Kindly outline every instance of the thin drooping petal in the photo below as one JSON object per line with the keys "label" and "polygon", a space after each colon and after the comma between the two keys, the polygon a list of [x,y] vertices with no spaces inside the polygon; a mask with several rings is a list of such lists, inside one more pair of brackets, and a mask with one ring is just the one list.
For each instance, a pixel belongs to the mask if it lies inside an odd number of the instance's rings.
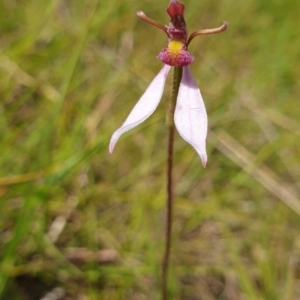
{"label": "thin drooping petal", "polygon": [[171,67],[166,64],[163,68],[154,79],[149,86],[145,92],[134,107],[125,121],[121,127],[114,132],[110,141],[109,148],[109,152],[112,153],[114,149],[115,145],[122,134],[137,126],[147,119],[156,109],[161,99],[166,79],[166,78]]}
{"label": "thin drooping petal", "polygon": [[178,131],[181,137],[194,147],[197,152],[201,158],[202,164],[205,167],[207,160],[206,147],[207,125],[207,115],[204,103],[199,89],[189,69],[189,65],[183,68],[183,72],[178,94],[177,102],[175,110],[175,124]]}

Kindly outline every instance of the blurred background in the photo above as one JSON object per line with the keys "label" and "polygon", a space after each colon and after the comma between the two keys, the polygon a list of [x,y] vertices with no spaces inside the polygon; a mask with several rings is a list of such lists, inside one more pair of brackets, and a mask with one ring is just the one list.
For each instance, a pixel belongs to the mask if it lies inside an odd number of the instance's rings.
{"label": "blurred background", "polygon": [[[165,114],[171,90],[171,72],[168,78],[162,100],[156,112],[143,124],[121,137],[112,156],[108,152],[108,143],[112,134],[121,124],[151,81],[163,66],[156,57],[167,42],[163,32],[137,19],[136,12],[141,10],[162,24],[168,24],[169,19],[165,11],[170,1],[144,0],[105,1],[95,0],[80,1],[64,0],[2,0],[0,5],[0,201],[0,299],[79,299],[160,299],[160,267],[164,246],[166,182],[166,137]],[[171,299],[199,300],[300,299],[300,176],[299,153],[300,142],[299,99],[300,58],[299,1],[217,0],[186,1],[185,19],[190,33],[199,29],[219,27],[225,19],[229,25],[227,31],[217,35],[201,36],[194,39],[188,49],[195,58],[191,70],[201,90],[209,114],[208,166],[204,170],[195,151],[176,134],[174,163],[175,195],[172,265],[170,279]]]}

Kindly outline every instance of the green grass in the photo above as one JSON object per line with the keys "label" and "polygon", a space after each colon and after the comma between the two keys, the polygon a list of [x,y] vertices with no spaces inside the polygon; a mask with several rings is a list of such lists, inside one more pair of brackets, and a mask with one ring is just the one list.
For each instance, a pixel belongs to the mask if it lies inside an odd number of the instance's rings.
{"label": "green grass", "polygon": [[[160,266],[164,244],[166,147],[165,113],[171,88],[171,75],[168,79],[162,101],[154,115],[136,129],[122,136],[112,156],[108,152],[108,142],[113,131],[118,128],[163,64],[155,57],[166,44],[166,36],[160,31],[139,20],[134,13],[140,9],[150,17],[164,24],[169,22],[165,10],[169,1],[109,1],[5,0],[0,3],[0,201],[0,299],[41,299],[44,294],[57,287],[64,288],[64,299],[160,299]],[[300,2],[292,0],[282,1],[196,1],[186,0],[186,20],[190,33],[197,29],[217,27],[225,20],[230,24],[223,34],[198,37],[190,45],[190,52],[197,58],[190,68],[200,87],[209,114],[208,165],[204,170],[195,151],[177,135],[175,142],[175,215],[170,283],[172,299],[271,300],[295,300],[300,298],[299,284],[300,276],[300,166],[299,162],[300,134],[299,107],[300,91],[299,18]]]}

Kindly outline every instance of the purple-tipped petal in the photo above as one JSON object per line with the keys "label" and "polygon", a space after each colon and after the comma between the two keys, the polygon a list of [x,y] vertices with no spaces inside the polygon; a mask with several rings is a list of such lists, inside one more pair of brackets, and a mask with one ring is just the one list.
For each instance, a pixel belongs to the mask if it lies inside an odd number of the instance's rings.
{"label": "purple-tipped petal", "polygon": [[148,118],[156,109],[161,99],[166,79],[166,78],[171,67],[166,64],[163,68],[154,79],[149,86],[145,92],[136,104],[125,121],[121,127],[114,132],[111,138],[109,146],[109,152],[112,153],[114,149],[115,145],[122,134],[137,126]]}
{"label": "purple-tipped petal", "polygon": [[207,162],[206,146],[207,126],[207,116],[205,106],[199,89],[190,71],[189,66],[185,66],[187,67],[183,67],[183,72],[178,94],[178,95],[174,118],[176,127],[181,137],[194,147],[201,159],[204,168]]}

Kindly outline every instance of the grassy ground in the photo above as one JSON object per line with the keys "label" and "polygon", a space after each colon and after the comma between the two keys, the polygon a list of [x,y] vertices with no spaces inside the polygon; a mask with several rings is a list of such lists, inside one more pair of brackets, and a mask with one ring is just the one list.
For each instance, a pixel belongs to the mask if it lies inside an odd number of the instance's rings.
{"label": "grassy ground", "polygon": [[[0,2],[0,190],[1,200],[0,223],[0,299],[40,299],[47,293],[57,293],[57,299],[159,299],[160,264],[162,257],[165,208],[165,178],[166,140],[165,113],[171,81],[169,76],[161,105],[152,117],[136,129],[122,137],[112,155],[108,154],[108,144],[111,134],[122,122],[162,65],[155,57],[166,44],[165,34],[143,22],[134,15],[139,9],[166,25],[169,21],[165,11],[169,1],[115,1],[4,0]],[[220,299],[225,300],[293,300],[300,299],[300,175],[299,153],[300,143],[299,98],[300,58],[299,21],[300,1],[280,1],[186,0],[186,21],[190,31],[218,26],[226,19],[229,24],[228,30],[221,34],[196,38],[191,44],[190,51],[197,60],[190,66],[205,100],[209,116],[208,165],[203,169],[195,151],[177,135],[175,145],[175,162],[176,198],[171,280],[171,299],[200,300]]]}

